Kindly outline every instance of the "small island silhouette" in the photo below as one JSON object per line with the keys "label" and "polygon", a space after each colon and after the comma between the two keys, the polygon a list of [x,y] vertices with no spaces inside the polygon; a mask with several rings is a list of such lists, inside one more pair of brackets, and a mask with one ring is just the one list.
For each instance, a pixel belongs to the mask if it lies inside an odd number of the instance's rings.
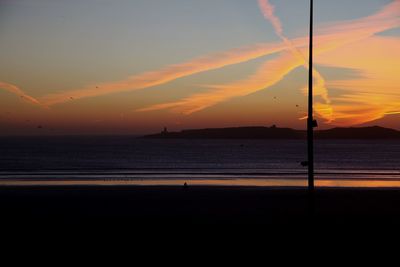
{"label": "small island silhouette", "polygon": [[[261,126],[241,127],[217,128],[193,129],[184,130],[177,132],[170,132],[165,129],[160,133],[152,134],[143,136],[142,138],[167,139],[306,139],[307,132],[304,130],[298,130],[290,128],[279,128],[274,125],[270,127]],[[324,130],[315,130],[315,139],[400,139],[400,131],[388,128],[377,126],[370,127],[352,127],[344,128],[340,127]]]}

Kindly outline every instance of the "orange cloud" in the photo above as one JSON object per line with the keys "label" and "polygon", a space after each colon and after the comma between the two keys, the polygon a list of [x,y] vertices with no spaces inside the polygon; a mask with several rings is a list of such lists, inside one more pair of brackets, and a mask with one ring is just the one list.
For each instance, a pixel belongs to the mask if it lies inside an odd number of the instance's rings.
{"label": "orange cloud", "polygon": [[[126,91],[137,90],[163,84],[174,80],[180,78],[198,73],[248,61],[252,59],[279,52],[283,50],[287,49],[287,45],[279,44],[259,44],[257,45],[234,49],[211,55],[198,58],[185,63],[168,66],[158,71],[154,71],[132,76],[125,80],[121,81],[91,85],[84,88],[70,91],[51,94],[41,97],[40,101],[49,106],[69,101],[71,97],[77,99],[97,96]],[[320,40],[334,40],[347,37],[340,34],[334,36],[328,32],[353,32],[357,30],[366,31],[367,37],[373,28],[377,32],[390,28],[387,24],[397,25],[399,21],[393,22],[393,12],[390,11],[394,8],[393,4],[389,4],[380,12],[373,16],[353,21],[348,25],[344,23],[337,26],[330,26],[321,32]],[[307,45],[308,41],[307,37],[294,39],[292,42],[295,47],[299,47]]]}
{"label": "orange cloud", "polygon": [[[307,54],[307,51],[301,52],[302,51],[294,44],[297,56],[292,56],[286,52],[282,52],[281,56],[262,65],[256,73],[247,79],[224,85],[211,86],[214,90],[206,93],[196,94],[175,102],[159,104],[140,109],[139,111],[151,111],[163,109],[170,109],[174,112],[186,114],[190,114],[235,97],[244,96],[269,87],[273,85],[285,77],[291,71],[304,63],[304,57],[299,55]],[[399,12],[396,12],[400,6],[400,1],[396,1],[388,5],[374,15],[349,22],[346,24],[340,24],[326,27],[326,30],[320,30],[320,33],[325,33],[315,37],[316,48],[314,53],[317,55],[322,54],[361,40],[364,40],[382,31],[400,26]],[[330,107],[324,78],[314,69],[315,85],[315,95],[321,96],[325,103],[318,102],[314,105],[316,113],[331,123],[336,117],[332,117],[332,107]],[[343,114],[343,110],[339,110],[339,116]],[[330,34],[325,34],[326,31],[331,32]]]}
{"label": "orange cloud", "polygon": [[[78,99],[103,95],[119,92],[137,90],[159,85],[167,83],[177,79],[198,73],[224,67],[228,65],[236,64],[251,60],[259,57],[275,53],[285,49],[285,47],[278,43],[276,44],[258,44],[251,46],[242,48],[238,48],[198,58],[184,63],[168,66],[160,70],[148,72],[141,74],[132,76],[125,80],[121,81],[91,85],[81,89],[47,95],[40,98],[41,102],[49,106],[69,101],[71,97],[74,99]],[[303,38],[296,40],[296,44],[301,44],[307,41]]]}
{"label": "orange cloud", "polygon": [[[238,81],[223,85],[210,86],[210,92],[200,94],[196,94],[172,103],[165,103],[143,108],[142,111],[148,110],[169,109],[187,114],[195,112],[235,97],[244,96],[269,87],[281,80],[294,69],[304,64],[304,56],[307,52],[308,37],[297,38],[291,41],[285,37],[279,19],[273,15],[273,8],[269,8],[264,14],[270,16],[278,34],[282,39],[284,43],[259,44],[204,56],[184,63],[168,66],[159,70],[131,76],[124,80],[87,86],[80,89],[46,95],[37,99],[25,94],[18,87],[5,83],[0,83],[0,87],[18,95],[28,102],[44,106],[54,105],[74,99],[92,97],[126,91],[142,89],[170,82],[176,79],[202,72],[219,68],[276,53],[281,53],[278,57],[262,65],[256,73],[245,80]],[[390,112],[396,112],[400,109],[396,101],[391,101],[387,108],[383,109],[378,107],[357,109],[361,115],[356,120],[353,108],[346,108],[346,103],[366,103],[372,99],[372,95],[364,95],[355,92],[360,88],[374,90],[379,86],[391,91],[394,84],[390,77],[396,76],[398,72],[384,76],[379,70],[353,66],[357,69],[363,70],[364,76],[360,80],[330,81],[326,82],[318,72],[314,69],[315,85],[315,94],[325,101],[316,102],[316,113],[330,122],[332,111],[326,88],[340,88],[351,92],[336,98],[333,107],[335,111],[334,123],[352,123],[381,116]],[[320,28],[316,37],[315,35],[316,54],[329,54],[340,47],[347,47],[362,40],[365,45],[374,34],[400,26],[400,0],[395,0],[373,15],[359,19],[345,22],[330,24]],[[358,51],[366,58],[370,56],[368,50],[357,47]],[[330,59],[332,66],[345,66],[339,62],[334,63],[332,55]],[[351,57],[341,56],[341,61],[352,61]],[[322,59],[318,63],[325,64],[330,64]],[[387,75],[390,70],[386,69]]]}
{"label": "orange cloud", "polygon": [[341,80],[332,80],[328,82],[328,87],[339,89],[340,94],[332,99],[333,104],[335,111],[335,119],[334,123],[340,125],[350,125],[363,123],[381,118],[388,114],[394,114],[400,111],[400,38],[394,37],[373,36],[364,41],[356,42],[343,47],[320,56],[316,58],[317,63],[333,67],[337,67],[354,69],[359,74],[356,78]]}
{"label": "orange cloud", "polygon": [[[299,48],[295,47],[291,41],[284,35],[280,20],[274,13],[274,6],[267,0],[258,0],[259,5],[262,12],[265,18],[270,21],[274,28],[276,33],[288,47],[294,56],[302,61],[305,68],[309,70],[309,65],[308,61],[301,52]],[[317,103],[316,108],[317,113],[322,117],[326,119],[328,123],[332,121],[333,112],[330,106],[330,102],[328,94],[328,90],[325,86],[326,82],[324,78],[318,70],[313,66],[313,76],[315,80],[313,85],[315,93],[315,95],[320,95],[325,103]],[[304,91],[308,93],[308,86]]]}
{"label": "orange cloud", "polygon": [[246,96],[263,88],[271,86],[279,81],[290,71],[302,64],[302,59],[293,59],[292,53],[284,52],[281,56],[276,59],[268,61],[262,65],[256,73],[245,80],[224,85],[209,86],[214,89],[208,93],[196,94],[187,98],[175,102],[156,105],[141,109],[138,111],[150,111],[168,108],[175,112],[182,113],[187,115],[198,111],[235,97]]}

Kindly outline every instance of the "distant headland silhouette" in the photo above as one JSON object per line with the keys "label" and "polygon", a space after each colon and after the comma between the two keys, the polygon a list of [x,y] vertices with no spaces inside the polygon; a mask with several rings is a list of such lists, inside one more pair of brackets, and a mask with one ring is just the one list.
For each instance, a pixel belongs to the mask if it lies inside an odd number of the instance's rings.
{"label": "distant headland silhouette", "polygon": [[[142,138],[177,139],[306,139],[307,134],[305,130],[298,130],[290,128],[280,128],[274,125],[270,127],[260,126],[239,127],[219,128],[191,129],[176,132],[168,132],[166,127],[162,132],[143,136]],[[377,126],[373,126],[371,127],[348,127],[346,128],[340,127],[324,130],[319,130],[315,131],[315,138],[318,139],[400,139],[400,131],[388,128]]]}

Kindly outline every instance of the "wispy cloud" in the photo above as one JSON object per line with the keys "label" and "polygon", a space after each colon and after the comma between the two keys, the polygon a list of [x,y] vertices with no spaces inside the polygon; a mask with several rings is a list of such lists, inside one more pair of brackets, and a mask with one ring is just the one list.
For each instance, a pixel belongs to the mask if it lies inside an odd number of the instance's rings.
{"label": "wispy cloud", "polygon": [[[259,0],[260,5],[264,10],[263,14],[269,19],[274,26],[277,33],[283,41],[282,43],[271,43],[257,44],[204,56],[183,63],[167,66],[162,69],[135,75],[120,81],[92,84],[79,89],[53,93],[38,98],[34,98],[26,94],[16,86],[1,82],[0,87],[19,96],[25,101],[42,106],[51,106],[69,101],[73,99],[80,99],[126,91],[132,91],[151,87],[167,83],[177,79],[199,73],[224,67],[230,65],[237,64],[261,57],[272,54],[281,53],[278,57],[265,63],[252,75],[246,79],[222,85],[209,86],[210,91],[205,93],[199,93],[171,103],[163,103],[140,109],[144,111],[166,109],[187,114],[195,112],[233,98],[247,95],[274,85],[281,80],[294,69],[305,64],[304,59],[307,55],[308,36],[302,37],[291,40],[284,36],[282,26],[279,18],[275,16],[273,8],[268,1]],[[371,35],[400,26],[400,0],[395,0],[373,15],[355,20],[329,24],[319,28],[315,37],[316,55],[327,53],[365,39],[367,44]],[[326,87],[340,87],[350,91],[361,85],[361,81],[335,81],[336,84],[326,82],[320,73],[314,70],[316,93],[323,101],[316,103],[316,110],[320,115],[328,120],[331,113],[330,106],[330,101]],[[335,123],[343,118],[351,117],[352,109],[347,109],[342,105],[334,105],[335,113]],[[384,112],[394,112],[398,110],[394,105]],[[360,96],[353,92],[349,96],[353,99]],[[363,80],[365,87],[371,86]],[[373,107],[371,114],[377,110]],[[369,54],[365,54],[366,59]]]}
{"label": "wispy cloud", "polygon": [[169,108],[173,111],[187,115],[209,107],[224,101],[226,101],[235,97],[245,96],[260,90],[260,89],[271,86],[279,81],[290,71],[302,64],[302,60],[294,58],[290,52],[285,52],[277,58],[266,62],[260,67],[256,73],[245,80],[223,85],[208,86],[213,89],[209,92],[200,94],[196,94],[181,100],[175,102],[150,106],[139,110],[140,111],[150,111]]}
{"label": "wispy cloud", "polygon": [[[289,50],[292,52],[293,56],[299,59],[303,62],[303,66],[307,69],[309,69],[309,65],[307,60],[301,51],[284,35],[282,25],[280,20],[275,14],[274,10],[274,6],[267,0],[258,0],[259,6],[261,11],[266,19],[271,22],[273,26],[276,33],[283,42],[287,45]],[[323,102],[316,106],[316,111],[319,115],[325,119],[327,123],[331,122],[333,118],[332,109],[329,98],[328,94],[328,90],[325,86],[326,82],[324,78],[320,72],[313,66],[313,76],[315,80],[313,86],[315,91],[315,95],[321,96]]]}
{"label": "wispy cloud", "polygon": [[[174,112],[189,114],[196,112],[219,103],[236,97],[243,96],[262,90],[271,86],[278,82],[294,69],[304,64],[304,55],[308,56],[306,51],[294,41],[292,45],[289,40],[281,44],[292,53],[282,52],[280,56],[262,65],[257,72],[247,79],[223,85],[210,86],[213,90],[200,94],[195,94],[175,102],[158,104],[140,109],[139,111],[151,111],[163,109],[170,109]],[[395,1],[385,7],[374,15],[344,23],[339,23],[335,25],[329,25],[319,31],[319,36],[315,37],[316,48],[314,53],[317,55],[325,53],[358,41],[367,39],[377,33],[396,27],[400,26],[399,11],[400,1]],[[313,74],[316,78],[315,88],[316,88],[315,94],[322,96],[326,103],[316,103],[315,107],[318,114],[329,121],[333,121],[332,114],[332,109],[330,106],[324,79],[315,69]],[[285,39],[279,19],[272,17],[272,20],[276,27],[276,31]],[[273,8],[268,6],[264,13],[268,17],[273,15]],[[294,49],[296,56],[292,55]],[[307,41],[307,37],[302,39]],[[291,48],[293,45],[295,49]]]}
{"label": "wispy cloud", "polygon": [[20,88],[15,85],[9,83],[1,82],[0,83],[0,88],[9,92],[16,95],[17,96],[22,100],[29,103],[43,107],[47,107],[46,106],[42,104],[36,99],[22,91]]}
{"label": "wispy cloud", "polygon": [[399,92],[400,77],[398,74],[400,71],[400,38],[383,36],[374,36],[365,41],[360,41],[325,54],[317,58],[317,63],[329,66],[354,69],[359,73],[358,77],[354,77],[344,80],[332,80],[328,81],[328,87],[340,89],[332,99],[332,103],[335,110],[335,123],[339,125],[351,125],[363,123],[381,118],[389,114],[395,114],[400,111],[400,90]]}
{"label": "wispy cloud", "polygon": [[[167,83],[177,79],[195,74],[220,68],[227,66],[244,62],[267,55],[276,53],[286,48],[279,43],[274,44],[258,44],[246,47],[234,49],[197,58],[190,61],[175,65],[171,65],[159,70],[153,71],[131,76],[125,80],[113,82],[90,85],[84,88],[80,89],[46,95],[40,98],[40,101],[50,106],[68,101],[72,98],[77,99],[92,97],[126,91],[132,91],[151,87]],[[299,39],[295,41],[299,45],[307,40]]]}

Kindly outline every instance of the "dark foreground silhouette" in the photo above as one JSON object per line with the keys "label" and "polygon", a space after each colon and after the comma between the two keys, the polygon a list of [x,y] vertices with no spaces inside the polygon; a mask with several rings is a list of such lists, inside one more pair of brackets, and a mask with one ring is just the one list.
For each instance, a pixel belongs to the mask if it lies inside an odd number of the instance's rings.
{"label": "dark foreground silhouette", "polygon": [[118,225],[131,227],[137,225],[146,227],[171,225],[178,226],[188,226],[196,224],[217,224],[230,225],[235,224],[288,225],[295,227],[305,224],[312,220],[313,224],[321,226],[333,224],[338,225],[400,225],[400,189],[316,189],[313,206],[306,190],[301,188],[226,187],[189,186],[185,187],[171,186],[118,186],[112,187],[90,186],[53,186],[31,187],[0,187],[0,196],[2,219],[0,223],[4,226],[16,226],[31,227],[35,225],[44,226],[48,225],[57,226],[62,225],[77,226],[85,224],[106,227]]}
{"label": "dark foreground silhouette", "polygon": [[[183,130],[179,132],[168,132],[166,128],[160,133],[145,136],[142,138],[151,138],[172,139],[176,138],[191,139],[306,139],[307,133],[303,130],[297,130],[289,128],[280,128],[275,126],[269,127],[256,126],[254,127],[243,127],[221,128],[195,129],[187,130]],[[400,131],[392,129],[376,126],[371,127],[366,127],[334,128],[326,130],[315,130],[315,139],[400,139]]]}

